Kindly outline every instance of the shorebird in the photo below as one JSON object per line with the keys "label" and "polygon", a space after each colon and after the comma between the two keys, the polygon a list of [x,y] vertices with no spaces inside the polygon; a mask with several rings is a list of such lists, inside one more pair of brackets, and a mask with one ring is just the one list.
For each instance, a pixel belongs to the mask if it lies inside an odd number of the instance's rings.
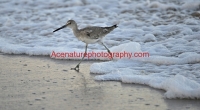
{"label": "shorebird", "polygon": [[85,50],[85,52],[82,58],[78,64],[77,64],[75,68],[71,68],[71,70],[74,70],[79,71],[79,66],[82,61],[86,55],[87,54],[87,50],[88,44],[98,43],[104,46],[110,55],[112,59],[112,55],[110,51],[103,42],[102,39],[103,38],[109,33],[117,27],[119,26],[115,25],[108,27],[98,27],[96,26],[86,27],[82,29],[78,29],[77,23],[73,20],[68,20],[66,24],[59,28],[53,31],[54,32],[55,32],[66,27],[67,27],[71,28],[76,38],[79,38],[77,39],[85,43],[86,43]]}

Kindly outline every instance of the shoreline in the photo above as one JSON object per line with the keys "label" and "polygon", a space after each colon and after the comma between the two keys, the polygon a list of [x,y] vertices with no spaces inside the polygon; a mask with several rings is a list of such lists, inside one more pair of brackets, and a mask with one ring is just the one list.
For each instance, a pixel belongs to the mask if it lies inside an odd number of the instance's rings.
{"label": "shoreline", "polygon": [[185,109],[198,110],[200,107],[200,100],[182,99],[168,99],[164,98],[164,91],[162,90],[155,89],[145,85],[133,84],[124,84],[120,82],[112,81],[95,81],[94,78],[95,74],[91,74],[89,70],[92,63],[101,61],[96,60],[88,61],[83,61],[80,67],[80,71],[78,72],[69,69],[75,66],[79,60],[64,60],[52,59],[46,56],[39,56],[17,55],[5,55],[0,54],[0,79],[1,77],[0,84],[1,89],[0,98],[1,103],[0,108],[2,110],[10,109],[8,110],[35,110],[33,109],[42,110],[48,110],[53,109],[62,110],[66,109],[73,110],[71,109],[84,110],[89,109],[100,110],[104,109],[107,110],[116,110],[147,109],[151,109],[158,110],[162,109],[169,110]]}

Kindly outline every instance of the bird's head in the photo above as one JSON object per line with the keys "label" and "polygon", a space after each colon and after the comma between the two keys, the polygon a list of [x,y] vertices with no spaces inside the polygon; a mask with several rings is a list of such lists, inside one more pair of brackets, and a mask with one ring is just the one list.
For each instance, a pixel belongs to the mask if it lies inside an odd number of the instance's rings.
{"label": "bird's head", "polygon": [[55,32],[66,27],[73,28],[71,29],[76,28],[77,28],[77,25],[75,21],[73,20],[68,20],[66,24],[59,28],[53,31],[54,32]]}

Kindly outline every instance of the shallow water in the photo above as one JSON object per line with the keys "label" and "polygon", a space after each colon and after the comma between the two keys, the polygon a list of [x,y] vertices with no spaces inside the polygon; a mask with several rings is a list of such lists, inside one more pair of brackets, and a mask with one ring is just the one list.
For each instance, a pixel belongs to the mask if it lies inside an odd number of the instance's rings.
{"label": "shallow water", "polygon": [[[97,76],[96,80],[119,80],[125,83],[136,83],[145,84],[155,88],[163,89],[167,91],[165,95],[168,98],[200,98],[200,78],[199,74],[200,70],[200,29],[199,24],[200,2],[197,0],[183,0],[179,1],[173,0],[161,1],[144,1],[118,0],[120,1],[110,0],[101,1],[93,0],[77,0],[73,1],[61,0],[56,1],[52,0],[47,1],[33,0],[26,1],[22,0],[15,1],[11,0],[5,0],[0,2],[1,11],[0,12],[0,52],[7,54],[47,55],[51,55],[52,51],[59,52],[84,52],[85,44],[75,38],[71,30],[67,28],[55,33],[51,32],[55,29],[65,24],[69,19],[73,19],[78,22],[79,28],[92,25],[97,26],[110,26],[114,24],[118,24],[118,27],[104,38],[105,44],[109,47],[112,52],[148,52],[151,56],[147,58],[132,58],[128,60],[123,60],[100,63],[93,64],[89,70],[93,73],[105,74],[102,76]],[[92,44],[88,46],[88,52],[106,52],[103,46],[96,44]],[[110,58],[104,57],[91,57],[88,59],[94,59],[107,60]],[[79,59],[81,58],[69,57],[62,57],[61,59]],[[113,58],[117,60],[118,58]]]}

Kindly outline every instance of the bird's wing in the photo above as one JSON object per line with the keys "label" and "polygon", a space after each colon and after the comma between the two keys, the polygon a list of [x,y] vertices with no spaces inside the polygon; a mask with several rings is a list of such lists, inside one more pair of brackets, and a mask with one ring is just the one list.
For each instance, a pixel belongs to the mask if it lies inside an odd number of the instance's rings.
{"label": "bird's wing", "polygon": [[80,30],[82,35],[86,36],[92,39],[99,39],[99,36],[101,32],[99,31],[98,30],[96,27],[88,27]]}
{"label": "bird's wing", "polygon": [[81,29],[80,32],[81,34],[85,36],[85,35],[90,36],[90,34],[94,31],[92,29],[88,29],[84,28],[86,29]]}
{"label": "bird's wing", "polygon": [[103,31],[103,33],[107,33],[108,31],[108,29],[104,28]]}

